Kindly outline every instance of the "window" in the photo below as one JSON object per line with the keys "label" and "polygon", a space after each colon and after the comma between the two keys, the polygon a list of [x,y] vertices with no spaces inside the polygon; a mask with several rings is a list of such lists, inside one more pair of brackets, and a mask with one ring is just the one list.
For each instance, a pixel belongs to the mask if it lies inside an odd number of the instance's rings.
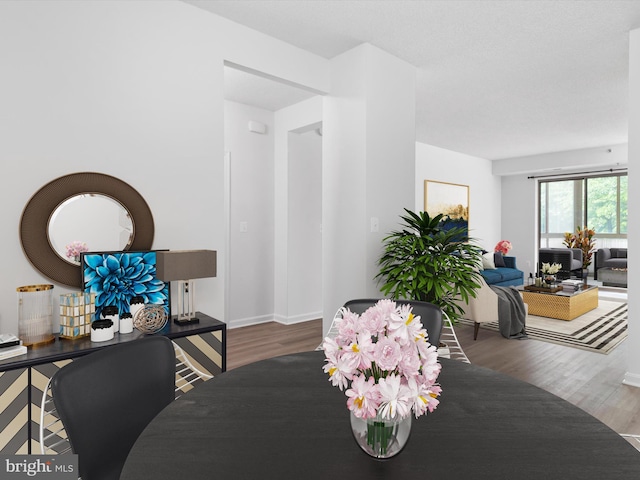
{"label": "window", "polygon": [[539,239],[540,247],[563,247],[564,232],[574,232],[577,226],[588,226],[596,231],[597,247],[627,247],[627,192],[628,178],[626,174],[577,178],[557,180],[539,181]]}

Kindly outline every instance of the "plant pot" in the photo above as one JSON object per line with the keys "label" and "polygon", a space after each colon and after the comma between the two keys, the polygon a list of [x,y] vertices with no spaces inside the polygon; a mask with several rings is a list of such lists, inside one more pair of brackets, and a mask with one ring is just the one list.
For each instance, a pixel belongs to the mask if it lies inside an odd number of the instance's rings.
{"label": "plant pot", "polygon": [[412,419],[410,414],[405,417],[397,419],[383,419],[379,416],[374,418],[364,419],[357,417],[351,411],[350,416],[351,427],[354,438],[363,451],[372,457],[379,459],[383,459],[390,458],[400,453],[406,444],[410,436]]}

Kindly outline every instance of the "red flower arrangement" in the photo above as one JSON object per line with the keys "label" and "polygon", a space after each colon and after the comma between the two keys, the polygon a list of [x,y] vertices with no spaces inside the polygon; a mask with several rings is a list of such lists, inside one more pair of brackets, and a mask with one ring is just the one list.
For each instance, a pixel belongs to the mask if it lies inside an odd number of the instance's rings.
{"label": "red flower arrangement", "polygon": [[494,249],[494,252],[496,252],[500,253],[504,255],[507,255],[510,250],[512,249],[512,245],[509,241],[505,240],[500,240],[496,245]]}

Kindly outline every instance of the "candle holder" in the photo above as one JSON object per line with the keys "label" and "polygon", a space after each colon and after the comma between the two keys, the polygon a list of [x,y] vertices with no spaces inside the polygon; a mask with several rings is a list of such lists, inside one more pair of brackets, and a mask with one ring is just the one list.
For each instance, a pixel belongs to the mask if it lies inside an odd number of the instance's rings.
{"label": "candle holder", "polygon": [[78,339],[91,335],[91,324],[95,319],[95,293],[78,292],[74,293],[60,295],[60,330],[59,337],[66,339]]}
{"label": "candle holder", "polygon": [[52,302],[52,295],[53,285],[49,284],[42,284],[40,285],[32,285],[22,286],[17,288],[18,305],[18,326],[19,332],[18,336],[25,346],[30,347],[36,347],[48,344],[55,341],[55,337],[53,333],[52,316],[53,311]]}

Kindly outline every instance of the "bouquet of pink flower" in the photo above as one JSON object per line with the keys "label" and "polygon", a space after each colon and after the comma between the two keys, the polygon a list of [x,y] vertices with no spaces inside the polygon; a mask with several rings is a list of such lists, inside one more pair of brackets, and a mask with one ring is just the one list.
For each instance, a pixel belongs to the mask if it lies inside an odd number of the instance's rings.
{"label": "bouquet of pink flower", "polygon": [[86,243],[78,241],[74,241],[64,247],[66,248],[66,256],[70,259],[76,261],[80,261],[80,254],[88,251],[88,247]]}
{"label": "bouquet of pink flower", "polygon": [[504,255],[507,255],[510,250],[512,249],[512,245],[509,241],[505,240],[502,240],[497,243],[495,247],[494,252],[500,253]]}
{"label": "bouquet of pink flower", "polygon": [[437,408],[441,387],[435,383],[442,366],[438,363],[436,347],[428,343],[428,336],[418,316],[413,315],[411,305],[398,305],[392,300],[382,299],[359,316],[347,309],[341,309],[341,318],[336,319],[338,333],[335,338],[326,337],[322,345],[326,358],[324,371],[329,374],[331,383],[344,391],[347,397],[347,407],[356,417],[367,419],[377,417],[384,419],[402,418],[413,412],[416,418]]}

